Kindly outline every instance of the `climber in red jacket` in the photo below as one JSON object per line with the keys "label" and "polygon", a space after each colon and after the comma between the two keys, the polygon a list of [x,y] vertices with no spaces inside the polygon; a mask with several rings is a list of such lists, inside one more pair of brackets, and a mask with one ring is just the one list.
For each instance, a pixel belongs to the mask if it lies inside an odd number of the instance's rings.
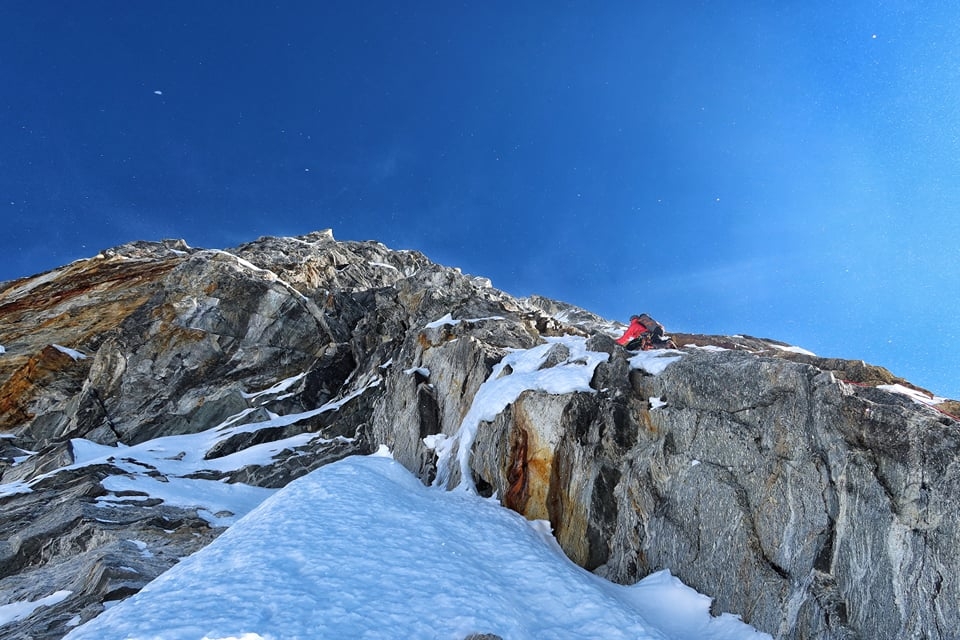
{"label": "climber in red jacket", "polygon": [[645,313],[631,316],[631,322],[623,335],[615,341],[629,349],[639,348],[645,350],[656,348],[677,348],[669,337],[664,338],[664,329],[662,325]]}

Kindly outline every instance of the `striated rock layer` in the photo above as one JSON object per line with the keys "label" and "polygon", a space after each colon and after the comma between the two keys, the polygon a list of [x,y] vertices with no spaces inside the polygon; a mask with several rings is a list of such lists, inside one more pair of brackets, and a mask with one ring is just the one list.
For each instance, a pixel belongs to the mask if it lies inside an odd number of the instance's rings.
{"label": "striated rock layer", "polygon": [[[951,638],[960,626],[960,523],[951,503],[959,494],[957,403],[924,404],[922,392],[883,369],[855,361],[819,358],[760,338],[674,334],[680,352],[630,353],[612,341],[622,327],[570,305],[538,297],[516,299],[491,287],[489,281],[432,263],[417,252],[391,251],[379,243],[336,242],[326,230],[297,238],[263,238],[228,251],[193,249],[181,241],[124,245],[54,271],[0,285],[0,592],[0,607],[69,591],[68,597],[0,627],[4,638],[58,638],[114,601],[135,592],[182,557],[212,541],[230,517],[120,487],[113,477],[172,480],[166,466],[124,460],[123,448],[181,434],[213,434],[201,452],[173,452],[164,460],[203,459],[210,463],[190,478],[275,489],[325,463],[387,445],[398,460],[427,482],[472,488],[533,519],[547,519],[570,559],[612,580],[628,584],[664,567],[715,600],[716,606],[779,638]],[[564,335],[583,338],[595,368],[587,386],[574,392],[524,389],[470,430],[483,385],[513,373],[502,365],[506,356]],[[584,365],[585,359],[557,340],[542,354],[541,371]],[[80,454],[98,445],[117,454],[85,462]],[[266,461],[241,456],[273,446]]]}

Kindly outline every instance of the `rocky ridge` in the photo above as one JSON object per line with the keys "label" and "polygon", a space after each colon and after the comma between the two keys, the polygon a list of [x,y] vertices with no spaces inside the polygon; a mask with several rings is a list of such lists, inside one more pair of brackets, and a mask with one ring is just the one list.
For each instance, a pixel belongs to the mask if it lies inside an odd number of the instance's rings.
{"label": "rocky ridge", "polygon": [[[6,638],[58,638],[212,540],[238,513],[153,496],[142,488],[147,481],[225,484],[257,496],[331,461],[389,446],[395,458],[427,482],[470,485],[530,518],[549,520],[566,555],[591,571],[625,584],[664,568],[776,638],[950,638],[957,627],[959,517],[950,507],[959,483],[957,403],[917,402],[931,395],[876,366],[802,353],[776,341],[749,337],[672,334],[680,352],[632,354],[611,340],[622,327],[571,305],[538,297],[516,300],[488,282],[433,263],[417,252],[390,250],[377,242],[338,242],[326,231],[295,238],[263,238],[227,251],[195,249],[180,241],[130,243],[41,275],[0,284],[0,607],[70,593],[0,628]],[[501,367],[507,356],[562,336],[579,338],[593,361],[588,389],[559,393],[526,387],[466,439],[462,430],[486,382],[514,373]],[[544,349],[540,370],[586,364],[561,340]],[[135,456],[162,443],[191,449]],[[177,463],[201,459],[202,472],[181,473]]]}

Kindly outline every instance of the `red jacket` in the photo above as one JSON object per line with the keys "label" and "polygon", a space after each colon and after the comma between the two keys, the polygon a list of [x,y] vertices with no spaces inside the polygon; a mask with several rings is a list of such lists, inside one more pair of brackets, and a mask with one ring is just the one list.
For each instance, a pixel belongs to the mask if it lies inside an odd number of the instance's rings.
{"label": "red jacket", "polygon": [[637,319],[633,319],[630,325],[625,332],[616,342],[622,345],[626,345],[632,340],[642,335],[642,334],[651,331]]}

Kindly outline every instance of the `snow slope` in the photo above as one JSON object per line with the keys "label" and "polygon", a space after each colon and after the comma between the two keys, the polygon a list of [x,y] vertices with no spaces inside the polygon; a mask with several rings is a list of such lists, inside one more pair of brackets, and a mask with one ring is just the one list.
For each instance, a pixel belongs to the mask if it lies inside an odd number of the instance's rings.
{"label": "snow slope", "polygon": [[323,467],[285,487],[235,524],[209,546],[187,558],[139,592],[68,635],[69,640],[153,639],[442,638],[460,640],[473,633],[494,633],[506,639],[544,638],[559,639],[599,638],[724,640],[769,638],[728,614],[714,619],[708,613],[710,601],[662,571],[631,587],[612,584],[574,565],[561,552],[542,523],[530,523],[495,502],[466,493],[426,487],[398,463],[382,456],[352,457]]}

